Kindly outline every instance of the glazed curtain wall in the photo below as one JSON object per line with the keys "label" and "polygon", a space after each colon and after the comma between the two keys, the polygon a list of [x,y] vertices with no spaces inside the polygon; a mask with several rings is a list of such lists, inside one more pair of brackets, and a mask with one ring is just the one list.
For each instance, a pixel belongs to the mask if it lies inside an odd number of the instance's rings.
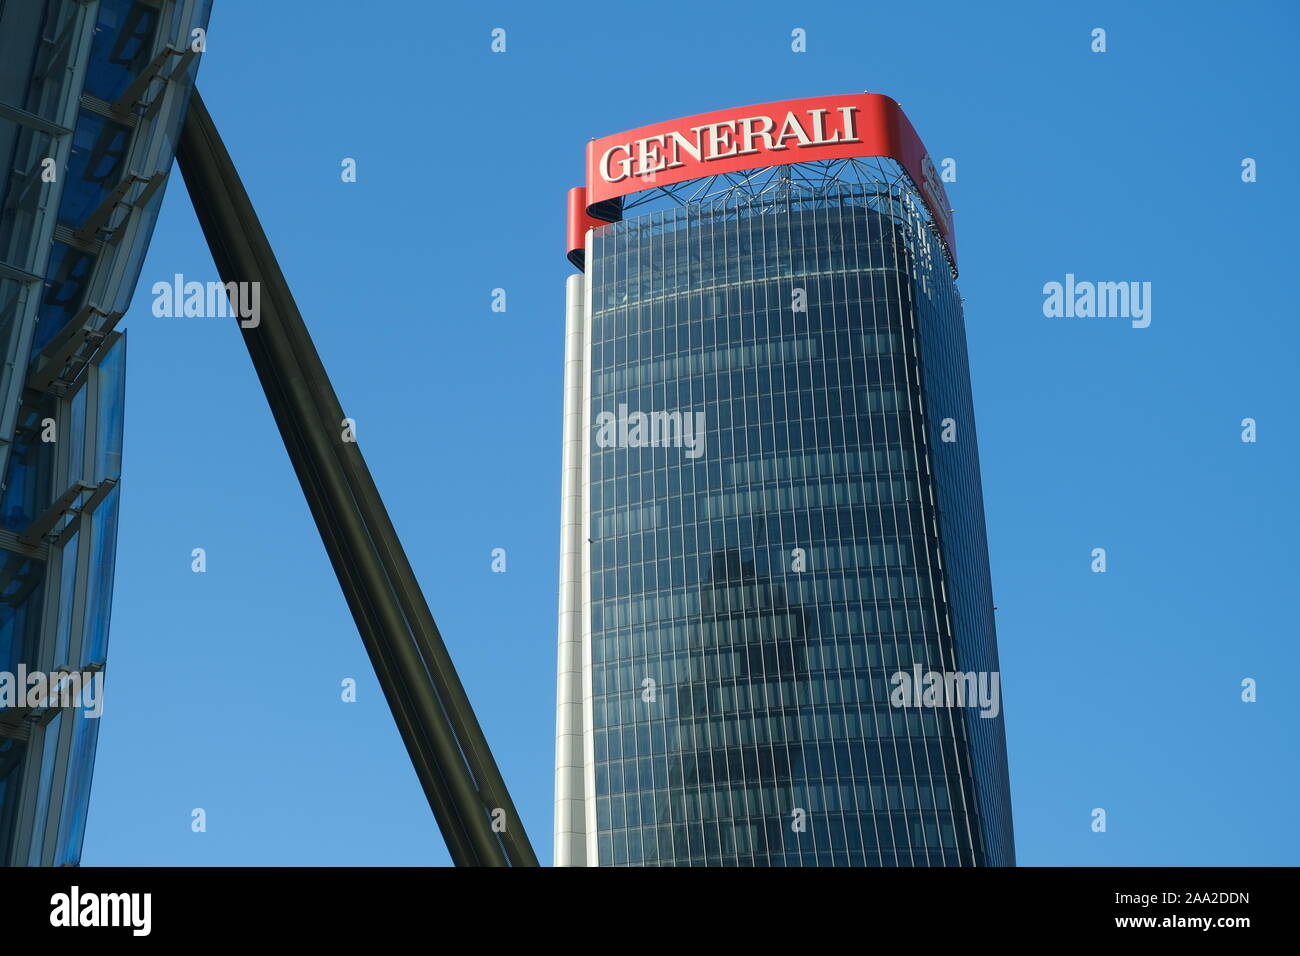
{"label": "glazed curtain wall", "polygon": [[[833,185],[815,194],[786,192],[736,204],[672,209],[596,229],[591,263],[591,407],[590,464],[590,610],[597,842],[600,865],[968,865],[995,862],[986,846],[966,714],[959,710],[890,707],[890,676],[902,669],[956,670],[960,662],[943,570],[954,558],[941,546],[931,454],[918,329],[935,300],[917,295],[918,278],[955,296],[952,279],[918,218],[897,216],[898,198],[864,186]],[[961,557],[988,570],[980,508],[978,553]],[[976,646],[992,642],[991,631],[971,637]]]}

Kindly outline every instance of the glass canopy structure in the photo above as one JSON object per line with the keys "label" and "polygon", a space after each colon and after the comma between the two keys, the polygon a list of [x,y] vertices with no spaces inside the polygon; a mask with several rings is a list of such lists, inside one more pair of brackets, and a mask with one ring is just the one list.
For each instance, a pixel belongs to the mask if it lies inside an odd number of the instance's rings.
{"label": "glass canopy structure", "polygon": [[[198,62],[210,7],[208,0],[0,0],[0,365],[0,674],[76,672],[101,675],[106,666],[120,488],[126,338],[115,329],[133,294],[160,204]],[[86,707],[32,706],[0,707],[0,865],[75,865],[79,862],[99,727],[98,714]]]}

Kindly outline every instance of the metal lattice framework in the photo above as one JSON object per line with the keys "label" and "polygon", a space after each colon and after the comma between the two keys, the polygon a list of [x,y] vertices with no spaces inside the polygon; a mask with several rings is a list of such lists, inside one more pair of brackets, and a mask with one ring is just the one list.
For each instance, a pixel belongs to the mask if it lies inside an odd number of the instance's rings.
{"label": "metal lattice framework", "polygon": [[625,196],[622,205],[623,219],[673,207],[695,207],[715,216],[762,214],[767,208],[816,201],[837,195],[863,202],[869,208],[902,221],[918,224],[930,232],[943,250],[955,279],[957,273],[951,253],[909,175],[898,162],[884,156],[815,161],[766,167],[717,175],[664,186],[653,185],[653,174],[644,178],[649,188]]}

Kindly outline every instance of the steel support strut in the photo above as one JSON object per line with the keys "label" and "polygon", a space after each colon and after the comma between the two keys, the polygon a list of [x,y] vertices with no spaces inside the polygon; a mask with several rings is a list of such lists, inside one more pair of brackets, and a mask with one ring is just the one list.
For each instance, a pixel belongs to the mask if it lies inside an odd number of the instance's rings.
{"label": "steel support strut", "polygon": [[197,90],[192,92],[177,152],[178,164],[222,281],[260,283],[260,310],[256,323],[241,324],[242,335],[344,594],[421,783],[456,866],[535,866],[539,864],[356,441],[343,441],[344,414],[250,200]]}

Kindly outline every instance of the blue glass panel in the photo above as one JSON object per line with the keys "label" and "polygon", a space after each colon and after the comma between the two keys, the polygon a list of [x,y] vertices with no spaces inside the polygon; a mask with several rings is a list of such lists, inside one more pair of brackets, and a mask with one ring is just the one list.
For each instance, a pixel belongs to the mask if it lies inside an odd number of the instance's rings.
{"label": "blue glass panel", "polygon": [[92,552],[82,659],[82,665],[105,661],[111,612],[112,594],[115,570],[115,553],[117,536],[119,492],[115,487],[94,512],[93,519],[91,548]]}
{"label": "blue glass panel", "polygon": [[86,421],[87,387],[81,387],[75,394],[70,403],[70,417],[63,427],[62,434],[66,443],[67,458],[61,484],[60,491],[83,479],[86,465]]}
{"label": "blue glass panel", "polygon": [[[40,181],[44,170],[43,161],[54,153],[53,140],[49,135],[20,125],[10,119],[0,119],[0,206],[0,260],[13,267],[27,271],[34,271],[38,254],[45,249],[38,239],[37,229],[43,218],[42,211],[48,200],[47,187]],[[4,308],[0,307],[0,322],[9,318]]]}
{"label": "blue glass panel", "polygon": [[79,31],[71,27],[83,4],[52,0],[25,0],[21,2],[0,3],[0,62],[4,67],[0,72],[0,102],[20,108],[54,121],[59,113],[66,85],[73,80],[69,70],[69,58]]}
{"label": "blue glass panel", "polygon": [[56,640],[52,663],[55,667],[70,664],[69,653],[78,558],[79,531],[65,537],[62,542],[58,599],[58,615],[56,625]]}
{"label": "blue glass panel", "polygon": [[6,581],[0,593],[0,670],[15,672],[20,661],[33,667],[39,633],[43,596],[44,563],[0,549],[0,575]]}
{"label": "blue glass panel", "polygon": [[41,441],[41,435],[44,427],[41,423],[48,414],[29,408],[20,410],[20,417],[9,459],[3,495],[0,499],[0,524],[14,531],[26,528],[49,503],[50,470],[56,443]]}
{"label": "blue glass panel", "polygon": [[16,833],[16,821],[18,810],[18,800],[27,752],[27,742],[0,737],[0,864],[9,859]]}
{"label": "blue glass panel", "polygon": [[[0,549],[0,577],[6,582],[0,590],[0,670],[15,674],[21,662],[35,669],[41,619],[45,567],[43,563]],[[0,737],[0,866],[7,862],[13,846],[24,762],[30,755],[26,744]]]}
{"label": "blue glass panel", "polygon": [[87,817],[100,719],[87,717],[83,710],[78,710],[64,793],[64,798],[53,865],[78,864],[80,859]]}
{"label": "blue glass panel", "polygon": [[53,245],[44,286],[45,290],[38,312],[38,320],[31,351],[32,358],[60,332],[81,308],[95,260],[93,255],[73,248],[57,241]]}
{"label": "blue glass panel", "polygon": [[80,226],[100,205],[126,174],[126,161],[132,139],[132,128],[83,109],[79,114],[68,164],[68,171],[59,209],[59,222],[70,227]]}
{"label": "blue glass panel", "polygon": [[27,861],[29,866],[41,866],[53,786],[58,740],[64,713],[60,711],[44,726],[41,746],[41,761],[34,816],[35,823]]}
{"label": "blue glass panel", "polygon": [[87,73],[86,92],[110,103],[120,97],[149,62],[158,16],[156,7],[134,0],[100,0],[98,16]]}
{"label": "blue glass panel", "polygon": [[123,435],[125,336],[118,339],[99,363],[98,407],[97,436],[98,446],[94,478],[97,482],[103,478],[120,478]]}

